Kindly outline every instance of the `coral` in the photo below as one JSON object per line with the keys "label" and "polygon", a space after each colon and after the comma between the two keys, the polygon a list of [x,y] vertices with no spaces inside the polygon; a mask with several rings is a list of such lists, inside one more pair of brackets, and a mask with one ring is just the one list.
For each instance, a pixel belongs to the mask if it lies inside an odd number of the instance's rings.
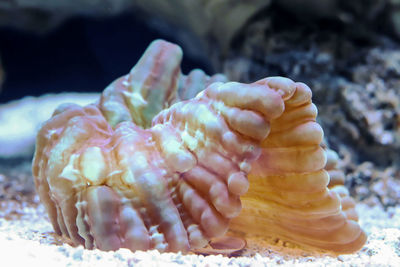
{"label": "coral", "polygon": [[[36,188],[57,233],[71,239],[74,244],[82,244],[86,247],[112,251],[122,247],[132,249],[157,249],[161,251],[185,251],[203,248],[212,238],[223,236],[228,229],[230,220],[234,218],[230,229],[248,234],[273,234],[299,243],[340,252],[353,252],[365,243],[365,235],[353,218],[346,218],[345,193],[327,189],[329,174],[324,169],[327,155],[320,145],[323,134],[321,127],[315,122],[316,108],[311,101],[311,90],[304,84],[279,77],[266,78],[251,84],[220,82],[225,77],[218,75],[210,77],[197,70],[186,76],[182,75],[179,68],[182,52],[178,46],[162,41],[154,41],[131,72],[113,82],[103,93],[96,103],[83,107],[72,104],[60,105],[38,133],[33,168]],[[234,247],[241,248],[245,244],[232,236],[225,239],[215,239],[213,244],[220,247],[228,240],[235,241]],[[208,87],[197,94],[202,85]],[[185,101],[179,100],[190,98],[196,93],[195,98]]]}
{"label": "coral", "polygon": [[[262,143],[262,152],[260,157],[252,166],[252,170],[249,175],[250,188],[248,192],[241,197],[243,204],[243,211],[232,222],[230,229],[250,235],[256,235],[275,236],[301,244],[333,251],[339,253],[348,253],[360,249],[366,241],[366,236],[356,221],[357,217],[354,213],[354,202],[344,187],[327,188],[329,181],[329,173],[325,170],[326,160],[326,153],[320,145],[323,137],[323,130],[316,121],[317,109],[311,101],[311,90],[305,84],[289,82],[283,79],[276,79],[273,86],[280,88],[284,86],[290,86],[296,88],[295,94],[285,100],[285,110],[281,116],[272,120],[270,134]],[[332,170],[335,166],[335,159],[331,155],[327,167]]]}
{"label": "coral", "polygon": [[[124,246],[132,250],[153,248],[163,251],[184,251],[205,246],[210,238],[223,235],[227,230],[230,219],[238,215],[241,208],[239,196],[246,192],[248,185],[246,175],[250,169],[250,164],[259,154],[258,144],[269,132],[268,121],[280,115],[283,108],[282,95],[287,94],[284,87],[278,92],[265,85],[215,82],[194,99],[177,103],[166,110],[164,105],[171,103],[175,96],[179,71],[177,60],[171,54],[180,54],[178,46],[157,40],[152,44],[130,74],[119,79],[106,89],[97,104],[82,107],[72,104],[61,105],[43,126],[38,134],[33,169],[37,191],[45,205],[56,232],[70,238],[76,244],[83,244],[88,248],[96,247],[105,250],[114,250]],[[159,112],[149,129],[150,117]]]}
{"label": "coral", "polygon": [[190,99],[194,97],[205,88],[210,84],[216,82],[226,82],[228,81],[225,75],[221,74],[216,74],[210,77],[206,75],[203,71],[199,69],[195,69],[190,72],[187,76],[181,75],[179,82],[178,92],[178,96],[180,100],[186,100]]}
{"label": "coral", "polygon": [[326,146],[323,146],[326,151],[327,159],[325,167],[325,170],[328,171],[330,179],[328,186],[330,188],[331,188],[337,185],[344,185],[345,181],[345,176],[342,170],[338,168],[338,164],[339,158],[338,154],[335,151],[328,148]]}
{"label": "coral", "polygon": [[337,193],[341,200],[342,209],[345,214],[347,219],[358,221],[358,216],[355,207],[356,203],[350,196],[348,189],[344,186],[345,182],[345,175],[343,171],[338,167],[339,158],[337,153],[329,148],[326,148],[327,160],[325,167],[325,169],[329,174],[330,180],[328,186],[329,189]]}
{"label": "coral", "polygon": [[155,41],[146,51],[135,66],[132,69],[129,75],[120,78],[115,81],[106,88],[101,96],[99,104],[101,110],[112,127],[123,121],[131,121],[140,126],[146,128],[150,127],[153,117],[158,113],[172,104],[180,101],[190,99],[213,82],[223,82],[227,81],[224,75],[219,74],[209,77],[201,70],[197,69],[190,72],[187,76],[182,74],[180,69],[180,65],[182,58],[182,52],[181,47],[164,42]]}

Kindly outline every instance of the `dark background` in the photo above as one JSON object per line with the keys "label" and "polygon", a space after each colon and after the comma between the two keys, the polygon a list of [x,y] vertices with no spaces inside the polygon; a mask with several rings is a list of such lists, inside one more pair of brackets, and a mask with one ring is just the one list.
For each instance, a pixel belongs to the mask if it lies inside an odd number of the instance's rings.
{"label": "dark background", "polygon": [[[0,103],[2,103],[28,95],[38,96],[45,93],[54,92],[76,91],[81,92],[100,92],[115,79],[129,72],[151,41],[160,38],[176,43],[180,42],[152,29],[143,23],[137,20],[130,13],[117,16],[105,19],[98,19],[78,17],[69,20],[50,32],[43,34],[28,33],[10,28],[0,28],[0,56],[6,77],[0,92]],[[184,74],[194,68],[201,68],[209,72],[210,66],[202,61],[191,59],[184,49],[184,56],[182,67]]]}

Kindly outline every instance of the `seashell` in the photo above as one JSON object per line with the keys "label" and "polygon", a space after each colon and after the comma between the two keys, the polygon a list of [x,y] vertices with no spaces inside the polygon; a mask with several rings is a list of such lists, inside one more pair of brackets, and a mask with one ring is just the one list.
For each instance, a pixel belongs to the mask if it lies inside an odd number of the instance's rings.
{"label": "seashell", "polygon": [[[349,196],[344,187],[327,188],[330,179],[329,174],[325,169],[327,155],[320,145],[323,137],[323,130],[316,121],[317,109],[311,101],[312,94],[309,87],[301,83],[295,83],[285,78],[266,78],[255,83],[266,85],[273,88],[284,88],[292,93],[286,96],[282,93],[285,105],[282,115],[270,121],[270,132],[267,138],[261,144],[262,150],[260,158],[252,166],[252,171],[248,174],[250,187],[247,193],[241,197],[243,209],[239,216],[233,219],[230,228],[235,231],[244,232],[248,235],[274,236],[303,245],[332,251],[338,253],[349,253],[359,250],[366,241],[366,236],[356,221],[357,217],[352,214],[354,210],[354,202]],[[328,167],[334,168],[335,164],[328,161]]]}
{"label": "seashell", "polygon": [[[283,109],[283,100],[280,94],[266,85],[216,82],[212,84],[195,98],[188,101],[179,102],[164,110],[176,97],[179,73],[178,58],[171,55],[180,55],[180,48],[161,40],[153,43],[128,75],[118,79],[106,89],[97,103],[82,107],[72,104],[64,104],[56,109],[51,119],[44,124],[38,133],[33,168],[36,188],[57,234],[71,239],[74,244],[81,244],[88,248],[98,248],[104,250],[115,250],[123,247],[133,250],[157,249],[161,251],[186,251],[206,246],[210,238],[222,236],[227,231],[230,219],[238,215],[241,209],[240,195],[244,194],[248,187],[247,174],[250,170],[250,164],[260,155],[259,144],[269,133],[269,121],[280,115]],[[154,113],[159,113],[152,120],[151,127],[147,128]],[[166,77],[158,74],[166,73]]]}
{"label": "seashell", "polygon": [[[345,199],[350,197],[341,189],[328,189],[329,175],[325,169],[326,154],[320,145],[323,133],[321,128],[315,121],[317,111],[311,100],[311,91],[306,85],[279,77],[267,78],[251,84],[229,82],[221,75],[209,76],[197,69],[184,76],[180,70],[182,51],[178,46],[159,40],[152,43],[129,74],[118,79],[108,86],[96,103],[83,107],[72,104],[60,105],[38,133],[33,168],[36,188],[57,233],[72,240],[73,244],[105,250],[124,248],[135,250],[157,249],[161,251],[195,251],[207,253],[214,250],[227,253],[243,248],[245,241],[232,237],[223,237],[228,228],[250,235],[275,235],[298,243],[339,252],[350,252],[359,249],[365,241],[365,235],[350,215],[346,217]],[[203,249],[211,239],[210,248]],[[208,87],[199,93],[202,86]]]}

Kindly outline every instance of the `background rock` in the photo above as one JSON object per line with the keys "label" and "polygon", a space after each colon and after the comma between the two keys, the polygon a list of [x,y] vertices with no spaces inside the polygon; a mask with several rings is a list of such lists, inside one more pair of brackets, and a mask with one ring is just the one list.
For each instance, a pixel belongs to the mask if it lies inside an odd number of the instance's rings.
{"label": "background rock", "polygon": [[[135,16],[141,16],[150,23],[154,23],[154,19],[161,19],[173,24],[175,33],[177,26],[197,36],[199,40],[209,44],[216,42],[224,48],[228,48],[231,40],[237,33],[241,29],[256,15],[268,9],[274,11],[278,8],[285,10],[303,21],[311,21],[317,19],[331,19],[358,28],[368,31],[370,27],[378,29],[384,24],[386,31],[400,35],[400,2],[396,0],[356,0],[351,2],[344,0],[262,0],[240,1],[232,0],[220,1],[214,0],[190,1],[134,0],[87,0],[71,1],[61,0],[57,1],[35,0],[5,0],[0,5],[0,25],[15,27],[22,29],[42,32],[53,28],[65,20],[75,16],[82,16],[105,17],[133,11]],[[142,16],[143,10],[147,15]]]}
{"label": "background rock", "polygon": [[60,0],[56,1],[36,0],[8,0],[0,2],[0,25],[19,28],[24,30],[40,32],[44,32],[54,28],[66,19],[76,15],[99,16],[109,16],[119,14],[131,6],[133,1],[127,0],[82,0],[74,1]]}
{"label": "background rock", "polygon": [[1,57],[0,60],[0,92],[1,94],[1,90],[2,84],[4,80],[4,72],[1,61]]}

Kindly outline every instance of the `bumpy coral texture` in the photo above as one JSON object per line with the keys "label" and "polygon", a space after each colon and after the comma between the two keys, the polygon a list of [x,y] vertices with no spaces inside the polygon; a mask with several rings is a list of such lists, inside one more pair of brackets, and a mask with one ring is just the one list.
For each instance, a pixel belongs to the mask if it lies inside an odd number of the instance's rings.
{"label": "bumpy coral texture", "polygon": [[[43,126],[38,134],[33,169],[37,191],[49,214],[50,219],[56,232],[71,239],[74,244],[82,244],[86,247],[113,250],[123,247],[133,250],[157,249],[161,251],[186,251],[204,247],[211,238],[223,236],[228,229],[230,220],[236,217],[231,226],[232,230],[255,234],[272,234],[303,244],[340,252],[350,252],[359,249],[365,241],[365,235],[351,216],[347,217],[345,208],[341,208],[341,202],[347,195],[327,189],[329,175],[324,169],[326,159],[325,152],[320,146],[323,131],[315,121],[316,109],[311,102],[311,91],[306,85],[283,78],[267,78],[252,84],[230,83],[221,74],[209,77],[199,70],[192,71],[188,76],[182,75],[179,68],[182,52],[178,46],[162,41],[154,41],[129,74],[118,79],[105,90],[97,103],[83,107],[72,104],[61,105]],[[250,191],[247,175],[250,171]],[[244,205],[242,213],[240,195]]]}

